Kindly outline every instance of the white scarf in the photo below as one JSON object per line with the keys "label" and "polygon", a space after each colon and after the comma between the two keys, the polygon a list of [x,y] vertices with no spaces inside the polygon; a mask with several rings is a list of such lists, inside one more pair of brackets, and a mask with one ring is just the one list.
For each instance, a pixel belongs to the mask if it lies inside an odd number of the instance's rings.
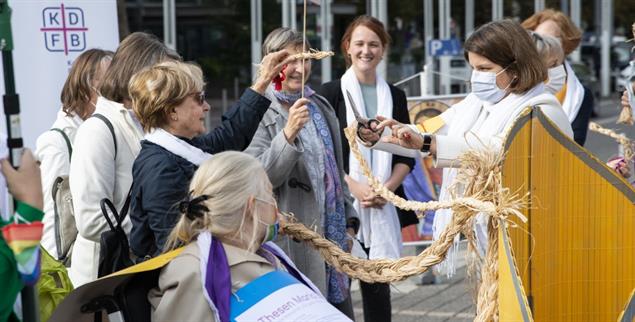
{"label": "white scarf", "polygon": [[[353,205],[360,217],[360,228],[358,236],[365,246],[370,248],[369,259],[387,258],[394,259],[401,257],[401,232],[396,208],[388,202],[382,209],[368,208],[362,208],[359,200],[355,200]],[[355,119],[346,91],[350,92],[355,104],[358,108],[361,115],[366,117],[365,106],[359,82],[352,68],[349,68],[341,79],[341,88],[346,106],[346,124],[351,124]],[[372,150],[360,145],[360,150],[365,160],[372,160],[372,173],[384,183],[391,175],[392,161],[392,154],[382,151]],[[376,84],[377,100],[377,114],[392,119],[393,103],[389,86],[383,78],[377,76]],[[359,182],[367,184],[367,180],[361,171],[359,163],[351,153],[349,157],[349,176]]]}
{"label": "white scarf", "polygon": [[565,97],[562,103],[563,109],[568,118],[570,123],[574,121],[578,114],[583,101],[585,92],[584,88],[576,76],[573,70],[566,60],[564,63],[566,69],[567,75],[567,85]]}
{"label": "white scarf", "polygon": [[[510,94],[495,105],[480,101],[474,94],[468,95],[465,99],[450,108],[456,109],[453,117],[448,126],[447,135],[456,137],[473,136],[484,138],[504,134],[513,123],[517,116],[528,106],[531,99],[544,93],[544,86],[542,82],[522,95]],[[452,219],[452,211],[448,209],[441,209],[436,211],[433,226],[433,236],[436,241]],[[437,269],[449,277],[455,273],[455,265],[459,239],[457,235],[455,243],[449,251],[445,261],[437,265]],[[485,251],[487,243],[487,218],[479,213],[474,227],[480,251]],[[439,200],[446,201],[451,199],[448,187],[453,183],[458,171],[454,168],[444,168],[443,177]]]}
{"label": "white scarf", "polygon": [[211,154],[207,153],[196,147],[191,145],[185,141],[180,139],[172,134],[160,128],[157,128],[145,135],[144,139],[160,146],[164,148],[170,152],[183,158],[195,165],[198,166],[205,161],[211,158]]}

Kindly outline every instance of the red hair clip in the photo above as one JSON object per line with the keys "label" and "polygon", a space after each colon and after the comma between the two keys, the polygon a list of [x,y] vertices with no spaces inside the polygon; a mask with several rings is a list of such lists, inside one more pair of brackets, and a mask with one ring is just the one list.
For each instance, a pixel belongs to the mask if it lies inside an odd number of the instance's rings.
{"label": "red hair clip", "polygon": [[288,65],[285,65],[280,72],[275,78],[274,76],[273,82],[275,86],[276,87],[274,87],[276,91],[281,91],[282,89],[282,82],[286,79],[285,70],[287,66]]}

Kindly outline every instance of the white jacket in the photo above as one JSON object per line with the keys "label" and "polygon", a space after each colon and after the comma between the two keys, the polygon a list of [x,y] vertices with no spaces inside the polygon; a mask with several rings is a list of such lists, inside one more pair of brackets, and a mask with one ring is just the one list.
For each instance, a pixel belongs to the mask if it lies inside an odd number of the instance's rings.
{"label": "white jacket", "polygon": [[[109,229],[108,225],[102,214],[100,207],[101,198],[110,198],[118,211],[122,208],[132,183],[132,165],[140,150],[140,141],[143,137],[143,132],[139,123],[132,117],[131,112],[121,104],[99,97],[96,106],[96,113],[103,115],[110,120],[114,128],[117,144],[117,152],[115,160],[115,149],[112,135],[106,124],[100,119],[93,117],[86,120],[80,127],[75,138],[70,174],[70,187],[73,198],[78,236],[74,246],[69,273],[71,280],[76,288],[97,278],[99,254],[99,242],[101,233]],[[124,229],[128,235],[132,226],[128,215],[124,221]]]}
{"label": "white jacket", "polygon": [[[511,94],[495,105],[483,103],[473,93],[440,115],[445,124],[435,135],[437,147],[435,166],[443,168],[443,181],[438,201],[446,201],[451,199],[448,189],[453,183],[456,176],[456,167],[460,167],[459,156],[468,150],[472,149],[489,148],[493,150],[499,150],[503,148],[505,137],[519,115],[529,106],[539,106],[541,110],[566,136],[573,138],[573,131],[565,113],[555,96],[544,92],[543,86],[540,84],[523,95],[517,95]],[[444,229],[452,221],[452,209],[441,209],[436,211],[433,227],[434,240],[437,240]],[[487,244],[486,217],[478,215],[475,227],[476,236],[479,242],[479,249],[483,252]],[[456,247],[452,247],[445,261],[437,266],[440,271],[450,275],[454,274],[454,260],[456,256]]]}
{"label": "white jacket", "polygon": [[[54,202],[51,194],[53,182],[57,177],[69,174],[70,162],[69,150],[66,142],[61,133],[54,131],[48,130],[37,137],[35,156],[40,163],[42,189],[44,200],[44,216],[42,221],[44,226],[41,244],[54,258],[58,258],[54,229]],[[68,137],[72,145],[73,141],[78,128],[84,121],[78,116],[67,116],[65,112],[60,109],[56,120],[51,127],[62,130]]]}

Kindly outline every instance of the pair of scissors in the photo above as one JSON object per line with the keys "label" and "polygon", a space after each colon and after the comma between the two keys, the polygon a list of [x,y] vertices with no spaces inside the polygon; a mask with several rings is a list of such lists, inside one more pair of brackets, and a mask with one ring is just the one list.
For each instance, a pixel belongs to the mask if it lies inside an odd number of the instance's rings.
{"label": "pair of scissors", "polygon": [[[378,132],[377,131],[376,127],[381,123],[376,119],[372,118],[366,118],[362,116],[361,115],[355,104],[353,99],[352,96],[348,90],[346,90],[346,93],[352,109],[355,118],[358,124],[358,133],[360,129],[361,128],[368,129],[374,132]],[[375,123],[375,129],[374,129],[370,126]]]}

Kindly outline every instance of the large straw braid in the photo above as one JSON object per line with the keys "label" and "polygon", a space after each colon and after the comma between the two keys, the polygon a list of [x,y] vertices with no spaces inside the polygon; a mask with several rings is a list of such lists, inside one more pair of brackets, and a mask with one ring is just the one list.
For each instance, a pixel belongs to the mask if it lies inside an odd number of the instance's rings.
{"label": "large straw braid", "polygon": [[317,250],[329,265],[350,276],[366,282],[388,283],[402,280],[410,276],[421,274],[444,260],[449,249],[453,244],[456,236],[462,232],[468,232],[469,252],[476,252],[474,237],[472,231],[475,215],[481,212],[489,217],[489,245],[486,257],[480,274],[482,279],[478,293],[476,321],[498,321],[497,257],[498,237],[496,228],[504,221],[508,221],[511,215],[523,221],[527,220],[519,211],[524,205],[524,201],[502,186],[501,166],[502,154],[492,151],[471,151],[461,156],[460,160],[462,165],[452,186],[453,196],[463,193],[465,197],[443,202],[420,202],[408,201],[398,197],[385,187],[371,172],[366,161],[362,157],[355,139],[355,129],[348,128],[345,132],[349,141],[351,151],[360,163],[360,167],[367,178],[370,186],[380,195],[387,200],[402,208],[421,211],[448,208],[453,210],[452,221],[433,244],[418,255],[405,257],[395,260],[367,260],[356,258],[316,232],[309,229],[302,224],[295,222],[292,215],[288,215],[290,220],[282,223],[282,232],[298,240],[307,242]]}
{"label": "large straw braid", "polygon": [[605,128],[594,122],[589,122],[589,130],[598,133],[608,136],[614,139],[622,146],[624,153],[624,158],[628,165],[635,157],[635,146],[634,142],[623,134],[618,134],[613,130]]}

